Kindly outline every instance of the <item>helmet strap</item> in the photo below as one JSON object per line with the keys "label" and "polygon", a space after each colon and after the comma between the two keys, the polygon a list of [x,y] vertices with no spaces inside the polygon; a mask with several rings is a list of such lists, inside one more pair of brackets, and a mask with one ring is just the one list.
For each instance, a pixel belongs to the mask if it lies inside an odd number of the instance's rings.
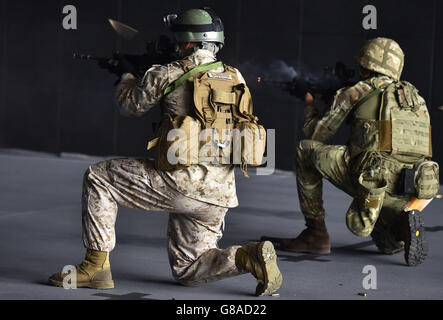
{"label": "helmet strap", "polygon": [[209,51],[210,51],[215,57],[222,47],[222,44],[213,42],[201,42],[198,46],[193,49],[196,51],[199,49],[201,49]]}

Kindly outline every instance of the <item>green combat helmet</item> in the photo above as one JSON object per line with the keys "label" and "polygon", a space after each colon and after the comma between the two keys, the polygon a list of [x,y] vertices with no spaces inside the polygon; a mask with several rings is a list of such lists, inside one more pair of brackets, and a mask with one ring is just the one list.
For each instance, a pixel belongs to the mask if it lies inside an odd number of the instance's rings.
{"label": "green combat helmet", "polygon": [[204,7],[200,9],[191,9],[186,11],[180,15],[172,14],[165,16],[164,19],[165,24],[169,27],[174,34],[175,40],[178,42],[215,42],[224,44],[224,27],[221,19],[217,16],[213,10],[207,7]]}
{"label": "green combat helmet", "polygon": [[360,50],[359,54],[357,56],[358,63],[364,68],[390,77],[396,80],[400,80],[404,65],[404,54],[398,43],[391,39],[385,38],[376,38],[366,42]]}

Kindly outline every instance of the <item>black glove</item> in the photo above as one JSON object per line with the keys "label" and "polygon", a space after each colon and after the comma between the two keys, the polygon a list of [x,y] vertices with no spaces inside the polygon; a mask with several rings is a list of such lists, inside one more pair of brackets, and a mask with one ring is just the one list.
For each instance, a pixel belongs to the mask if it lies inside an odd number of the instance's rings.
{"label": "black glove", "polygon": [[[307,93],[311,91],[311,87],[309,83],[305,80],[304,79],[300,79],[293,83],[293,84],[289,89],[291,95],[296,97],[299,99],[304,100]],[[312,94],[316,92],[311,92]]]}

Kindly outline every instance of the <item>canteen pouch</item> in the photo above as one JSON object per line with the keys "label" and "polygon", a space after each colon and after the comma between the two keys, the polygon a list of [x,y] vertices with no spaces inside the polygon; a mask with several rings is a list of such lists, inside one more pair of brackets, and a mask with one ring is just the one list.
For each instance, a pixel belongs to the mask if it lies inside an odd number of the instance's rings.
{"label": "canteen pouch", "polygon": [[434,198],[438,194],[440,186],[439,177],[439,166],[436,162],[430,161],[425,161],[417,166],[415,174],[415,185],[416,197],[419,199],[428,200]]}
{"label": "canteen pouch", "polygon": [[199,121],[192,117],[186,116],[167,116],[162,122],[159,132],[157,147],[157,154],[155,160],[155,165],[158,170],[169,171],[199,163],[199,151],[200,143],[199,138],[201,130],[201,126]]}

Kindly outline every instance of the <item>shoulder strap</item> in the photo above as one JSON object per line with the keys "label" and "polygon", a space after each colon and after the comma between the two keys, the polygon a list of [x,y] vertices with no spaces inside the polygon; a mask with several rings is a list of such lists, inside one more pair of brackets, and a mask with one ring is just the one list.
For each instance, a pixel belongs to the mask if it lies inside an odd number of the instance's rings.
{"label": "shoulder strap", "polygon": [[195,67],[194,61],[193,63],[190,59],[183,59],[178,61],[177,61],[182,67],[186,74],[186,72],[188,72]]}
{"label": "shoulder strap", "polygon": [[187,80],[192,77],[201,72],[212,70],[223,66],[223,64],[220,60],[216,62],[210,63],[197,66],[191,70],[184,74],[165,89],[164,94],[165,95],[167,95],[172,92],[179,87]]}
{"label": "shoulder strap", "polygon": [[375,89],[366,95],[361,99],[360,100],[354,108],[355,110],[362,105],[368,101],[375,96],[376,96],[383,92],[384,90],[384,88],[377,88]]}
{"label": "shoulder strap", "polygon": [[375,96],[376,96],[380,94],[384,94],[387,89],[391,86],[396,84],[397,82],[390,83],[392,84],[381,86],[376,85],[372,84],[375,86],[375,89],[366,95],[358,102],[354,108],[354,110],[355,110],[362,105],[368,101]]}

